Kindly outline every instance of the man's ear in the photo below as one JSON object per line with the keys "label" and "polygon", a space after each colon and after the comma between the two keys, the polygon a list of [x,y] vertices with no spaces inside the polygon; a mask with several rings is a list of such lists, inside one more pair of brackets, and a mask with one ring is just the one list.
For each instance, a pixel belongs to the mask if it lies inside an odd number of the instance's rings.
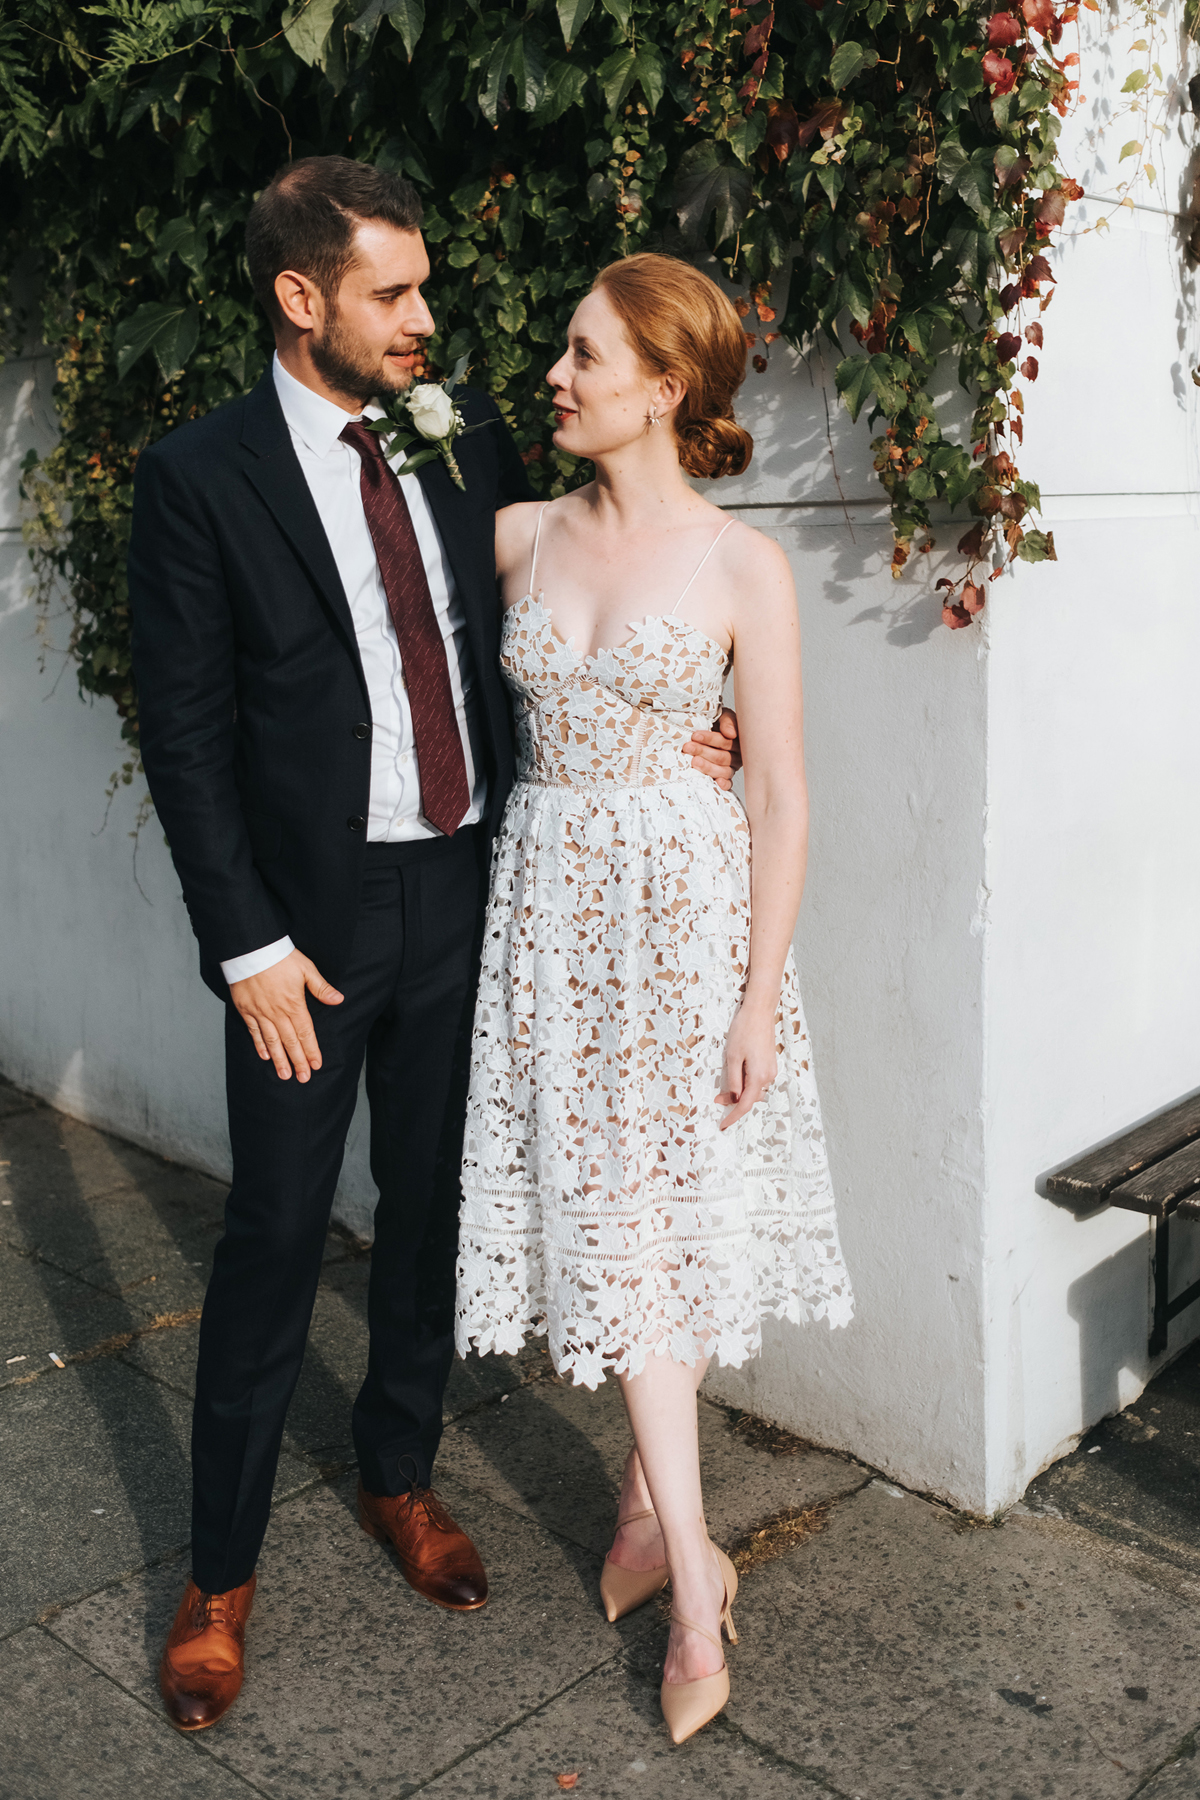
{"label": "man's ear", "polygon": [[277,302],[284,319],[295,328],[302,331],[311,331],[322,322],[324,309],[322,296],[311,279],[296,271],[286,270],[277,275],[273,286]]}

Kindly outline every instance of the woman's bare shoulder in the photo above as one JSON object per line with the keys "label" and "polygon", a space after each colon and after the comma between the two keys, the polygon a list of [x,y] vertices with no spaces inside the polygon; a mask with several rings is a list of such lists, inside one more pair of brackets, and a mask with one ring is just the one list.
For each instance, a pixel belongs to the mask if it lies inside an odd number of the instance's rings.
{"label": "woman's bare shoulder", "polygon": [[720,568],[734,589],[749,596],[765,587],[775,588],[782,585],[790,595],[794,590],[790,565],[786,555],[777,542],[763,532],[735,519],[722,537],[718,550]]}

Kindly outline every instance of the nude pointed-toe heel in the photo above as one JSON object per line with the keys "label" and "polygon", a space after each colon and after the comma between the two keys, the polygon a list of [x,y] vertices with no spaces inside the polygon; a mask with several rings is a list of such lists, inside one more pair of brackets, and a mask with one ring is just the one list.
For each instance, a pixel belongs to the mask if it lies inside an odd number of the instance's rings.
{"label": "nude pointed-toe heel", "polygon": [[[728,1669],[724,1666],[715,1674],[686,1683],[662,1683],[660,1693],[662,1712],[674,1744],[678,1745],[697,1732],[722,1710],[728,1701],[730,1691]],[[724,1590],[719,1626],[732,1645],[738,1642],[730,1607],[739,1587],[737,1573],[728,1556],[714,1544],[713,1549],[722,1575]],[[675,1622],[698,1633],[720,1648],[720,1638],[689,1621],[676,1616]]]}
{"label": "nude pointed-toe heel", "polygon": [[[684,1683],[662,1683],[660,1693],[661,1708],[673,1743],[678,1745],[697,1732],[721,1711],[728,1702],[730,1690],[728,1670],[724,1664],[715,1674]],[[676,1622],[720,1646],[720,1638],[689,1621],[677,1617]]]}
{"label": "nude pointed-toe heel", "polygon": [[[665,1564],[646,1571],[634,1571],[623,1569],[606,1558],[600,1575],[600,1593],[609,1622],[615,1622],[640,1607],[667,1585],[669,1570]],[[644,1518],[654,1516],[653,1509],[646,1509],[619,1521],[620,1526]]]}

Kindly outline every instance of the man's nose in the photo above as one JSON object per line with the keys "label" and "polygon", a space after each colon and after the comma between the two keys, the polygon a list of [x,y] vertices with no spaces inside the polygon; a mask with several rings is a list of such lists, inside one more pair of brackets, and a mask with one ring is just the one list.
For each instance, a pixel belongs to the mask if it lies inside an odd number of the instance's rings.
{"label": "man's nose", "polygon": [[421,296],[415,296],[413,305],[408,309],[403,321],[403,329],[410,337],[426,337],[433,334],[435,326],[431,312]]}

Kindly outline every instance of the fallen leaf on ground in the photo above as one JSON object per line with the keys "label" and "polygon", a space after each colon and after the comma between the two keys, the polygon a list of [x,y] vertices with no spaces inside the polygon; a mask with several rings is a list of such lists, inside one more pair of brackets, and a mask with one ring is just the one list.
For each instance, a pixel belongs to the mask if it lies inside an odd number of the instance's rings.
{"label": "fallen leaf on ground", "polygon": [[578,1785],[578,1772],[565,1772],[558,1774],[556,1778],[558,1787],[562,1790],[572,1790]]}

